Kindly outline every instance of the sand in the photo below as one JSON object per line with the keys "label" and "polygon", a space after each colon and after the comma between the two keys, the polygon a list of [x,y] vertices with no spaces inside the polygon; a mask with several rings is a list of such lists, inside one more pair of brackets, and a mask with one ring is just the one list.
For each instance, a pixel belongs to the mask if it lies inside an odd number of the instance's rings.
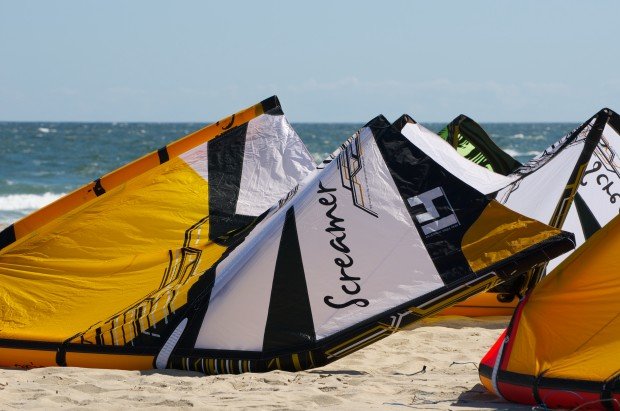
{"label": "sand", "polygon": [[313,409],[320,408],[343,409],[453,409],[457,410],[502,409],[527,410],[532,408],[507,403],[486,392],[478,380],[477,364],[508,323],[508,317],[473,319],[461,317],[445,317],[424,321],[414,329],[404,330],[341,360],[322,368],[299,373],[277,372],[258,374],[207,376],[191,372],[171,371],[126,371],[55,367],[28,370],[0,369],[0,409],[103,409],[124,409],[138,407],[152,407],[168,409],[220,409],[225,406],[246,409]]}

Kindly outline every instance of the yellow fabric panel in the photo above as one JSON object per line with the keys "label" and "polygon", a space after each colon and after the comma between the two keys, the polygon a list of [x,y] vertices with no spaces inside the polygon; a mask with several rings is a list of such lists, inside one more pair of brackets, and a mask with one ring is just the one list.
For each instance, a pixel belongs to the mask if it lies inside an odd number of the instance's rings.
{"label": "yellow fabric panel", "polygon": [[620,274],[620,219],[617,217],[599,231],[537,285],[524,309],[508,365],[508,370],[537,375],[544,371],[546,376],[561,378],[576,378],[590,380],[603,380],[618,372],[618,354],[620,350]]}
{"label": "yellow fabric panel", "polygon": [[[18,245],[27,235],[60,217],[96,198],[94,190],[95,183],[90,183],[21,219],[13,224],[17,241],[5,248],[6,251]],[[214,139],[225,131],[248,122],[254,118],[264,113],[262,102],[252,106],[186,136],[168,145],[167,152],[170,159],[175,158],[187,151],[199,145]],[[106,191],[110,191],[127,181],[141,174],[158,167],[160,163],[157,151],[153,152],[122,167],[102,177],[100,182]]]}
{"label": "yellow fabric panel", "polygon": [[464,235],[462,243],[462,251],[473,271],[479,271],[547,239],[559,234],[561,231],[534,220],[518,214],[493,199],[483,211],[479,217]]}
{"label": "yellow fabric panel", "polygon": [[[114,316],[142,303],[145,298],[167,297],[173,288],[182,287],[173,308],[185,304],[186,291],[196,278],[183,278],[182,256],[189,253],[183,247],[187,230],[208,215],[208,183],[181,159],[175,158],[127,182],[45,226],[26,238],[19,245],[0,252],[0,338],[35,340],[61,342],[108,319],[116,326],[122,326]],[[193,252],[193,275],[207,268],[221,256],[225,248],[208,241],[208,224],[206,220],[192,236],[192,247],[200,252]],[[167,314],[160,303],[158,316]],[[169,256],[169,249],[173,257],[172,262]]]}
{"label": "yellow fabric panel", "polygon": [[94,199],[97,197],[93,190],[94,183],[89,184],[38,210],[14,223],[15,234],[18,240],[4,249],[7,250],[18,244],[19,240],[23,238],[38,228],[41,227],[54,218],[62,215],[68,211],[77,207],[84,203]]}

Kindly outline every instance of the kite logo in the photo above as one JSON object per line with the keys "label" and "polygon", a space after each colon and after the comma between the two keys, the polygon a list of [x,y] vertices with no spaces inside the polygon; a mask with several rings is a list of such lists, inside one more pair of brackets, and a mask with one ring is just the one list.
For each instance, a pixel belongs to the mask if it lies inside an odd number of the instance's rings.
{"label": "kite logo", "polygon": [[418,195],[411,197],[407,200],[408,204],[414,209],[414,214],[422,229],[423,233],[427,236],[435,234],[442,230],[459,224],[458,219],[450,203],[441,187],[437,187]]}
{"label": "kite logo", "polygon": [[[607,194],[609,198],[609,203],[615,204],[620,197],[618,190],[613,188],[614,184],[619,182],[620,176],[613,163],[606,158],[601,161],[594,161],[591,169],[584,172],[581,183],[581,186],[587,186],[589,182],[585,180],[587,175],[598,172],[595,178],[596,184],[602,188],[600,189]],[[598,153],[594,152],[595,157],[601,160]],[[618,188],[618,183],[614,186]],[[602,171],[598,171],[602,169]]]}
{"label": "kite logo", "polygon": [[[344,242],[346,235],[346,229],[338,224],[343,223],[345,220],[334,215],[333,213],[337,208],[337,198],[333,193],[338,189],[324,187],[319,180],[319,189],[316,194],[324,195],[319,198],[319,203],[324,206],[330,207],[324,215],[329,218],[329,226],[324,230],[335,237],[329,241],[330,247],[343,255],[334,259],[334,263],[340,270],[340,275],[339,280],[344,283],[340,286],[345,294],[350,295],[356,295],[361,292],[361,287],[358,282],[362,278],[349,275],[345,269],[352,267],[354,263],[354,259],[350,256],[351,250]],[[369,303],[368,299],[358,298],[352,298],[342,303],[333,302],[334,296],[324,296],[324,303],[330,307],[338,309],[345,308],[351,305],[356,305],[359,307],[367,307]]]}
{"label": "kite logo", "polygon": [[347,142],[351,143],[342,146],[342,151],[338,157],[337,160],[341,176],[342,187],[348,190],[351,194],[354,206],[377,218],[379,217],[377,213],[373,211],[367,184],[363,184],[360,178],[363,172],[364,181],[366,178],[365,171],[363,168],[363,152],[359,134],[358,132],[354,137]]}

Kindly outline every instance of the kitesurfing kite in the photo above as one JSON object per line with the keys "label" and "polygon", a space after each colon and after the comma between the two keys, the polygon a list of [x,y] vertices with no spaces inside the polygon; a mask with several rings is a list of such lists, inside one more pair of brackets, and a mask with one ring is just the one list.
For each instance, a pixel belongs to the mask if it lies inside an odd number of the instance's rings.
{"label": "kitesurfing kite", "polygon": [[458,151],[457,152],[469,160],[502,175],[509,175],[521,166],[519,162],[513,158],[499,147],[484,130],[481,126],[467,116],[461,114],[439,132],[439,136],[445,140]]}
{"label": "kitesurfing kite", "polygon": [[481,381],[492,392],[510,401],[528,404],[542,404],[548,407],[573,408],[587,404],[608,409],[620,409],[620,362],[617,355],[620,350],[620,305],[617,297],[620,286],[620,261],[617,256],[620,239],[619,199],[620,169],[617,152],[620,141],[620,116],[605,108],[579,128],[577,137],[563,139],[547,153],[549,163],[564,150],[581,145],[582,151],[573,154],[582,167],[574,187],[565,188],[573,191],[574,201],[565,207],[566,218],[563,226],[573,231],[579,248],[568,257],[555,258],[548,266],[556,267],[522,299],[508,328],[482,360],[479,369]]}
{"label": "kitesurfing kite", "polygon": [[520,303],[507,329],[481,361],[479,368],[480,379],[488,390],[509,401],[533,405],[540,404],[550,408],[572,409],[587,404],[598,409],[620,409],[620,301],[620,260],[618,249],[620,242],[620,217],[615,217],[611,222],[596,232],[568,258],[541,281]]}
{"label": "kitesurfing kite", "polygon": [[[326,364],[387,336],[401,328],[573,248],[573,236],[512,211],[492,198],[492,194],[515,181],[469,162],[435,136],[444,147],[429,144],[431,132],[404,118],[395,127],[381,116],[371,121],[317,168],[284,117],[275,97],[208,127],[100,179],[2,231],[0,255],[0,366],[30,366],[60,365],[144,369],[155,367],[195,370],[210,374],[274,370],[301,370]],[[410,131],[427,136],[418,142]]]}
{"label": "kitesurfing kite", "polygon": [[[617,154],[620,144],[620,138],[617,133],[620,117],[610,109],[603,109],[579,127],[561,139],[528,163],[517,168],[509,175],[516,177],[515,182],[498,193],[497,200],[514,210],[551,225],[575,233],[578,247],[619,212],[615,202],[620,198],[620,165]],[[510,297],[524,292],[535,285],[545,273],[545,267],[539,267],[521,280],[503,284],[491,293],[478,295],[445,311],[448,314],[473,315],[496,315],[511,314],[518,301]],[[465,141],[478,141],[480,133],[475,136],[470,130],[481,130],[478,125],[460,129],[461,139]],[[496,150],[494,155],[477,156],[493,167],[503,163],[493,160],[498,157]],[[550,261],[546,271],[552,271],[568,254]],[[453,129],[457,118],[447,129]]]}
{"label": "kitesurfing kite", "polygon": [[[620,225],[619,208],[620,163],[617,154],[620,143],[620,117],[611,110],[604,109],[525,166],[516,168],[517,173],[531,177],[530,184],[515,184],[503,198],[508,205],[513,191],[519,190],[521,195],[511,202],[528,215],[541,211],[537,217],[575,233],[579,247],[572,255],[566,254],[552,261],[548,268],[551,272],[538,284],[521,301],[508,327],[479,365],[481,382],[492,392],[510,401],[553,408],[574,408],[588,404],[596,408],[620,409],[620,365],[617,354],[620,350],[619,322],[620,312],[617,296],[620,285],[620,262],[617,255]],[[486,314],[494,313],[511,303],[493,302],[478,295],[443,312],[453,313],[474,312]],[[479,154],[471,160],[492,168],[496,163],[493,156]],[[533,199],[550,200],[556,207],[540,208]],[[468,134],[474,127],[461,130],[461,139],[467,141]],[[453,124],[445,130],[455,130]],[[537,191],[528,195],[529,189]],[[486,308],[479,307],[486,302]]]}
{"label": "kitesurfing kite", "polygon": [[70,365],[123,368],[152,368],[151,348],[160,346],[176,317],[185,313],[207,290],[213,275],[211,267],[224,258],[267,209],[284,196],[315,168],[313,159],[286,120],[275,96],[164,147],[97,180],[6,228],[0,234],[0,366],[21,366]]}

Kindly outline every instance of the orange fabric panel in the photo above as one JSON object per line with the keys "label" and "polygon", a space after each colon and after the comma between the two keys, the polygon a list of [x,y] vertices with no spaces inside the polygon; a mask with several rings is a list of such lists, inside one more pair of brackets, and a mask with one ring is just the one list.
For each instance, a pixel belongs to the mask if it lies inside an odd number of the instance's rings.
{"label": "orange fabric panel", "polygon": [[617,373],[619,368],[618,355],[620,348],[620,255],[620,216],[600,230],[550,274],[535,288],[524,308],[508,364],[507,370],[532,375],[543,373],[548,377],[580,379],[602,381]]}
{"label": "orange fabric panel", "polygon": [[153,364],[154,356],[148,355],[126,355],[104,354],[67,352],[66,356],[67,366],[93,368],[110,368],[126,370],[147,370],[153,368]]}
{"label": "orange fabric panel", "polygon": [[511,302],[503,303],[497,300],[497,293],[491,292],[483,292],[485,293],[478,294],[470,298],[440,312],[438,315],[455,315],[471,317],[488,316],[510,316],[513,314],[518,302],[518,298],[514,298]]}
{"label": "orange fabric panel", "polygon": [[34,350],[28,349],[6,348],[0,348],[0,367],[16,367],[30,369],[28,368],[33,368],[51,366],[56,366],[56,351]]}

